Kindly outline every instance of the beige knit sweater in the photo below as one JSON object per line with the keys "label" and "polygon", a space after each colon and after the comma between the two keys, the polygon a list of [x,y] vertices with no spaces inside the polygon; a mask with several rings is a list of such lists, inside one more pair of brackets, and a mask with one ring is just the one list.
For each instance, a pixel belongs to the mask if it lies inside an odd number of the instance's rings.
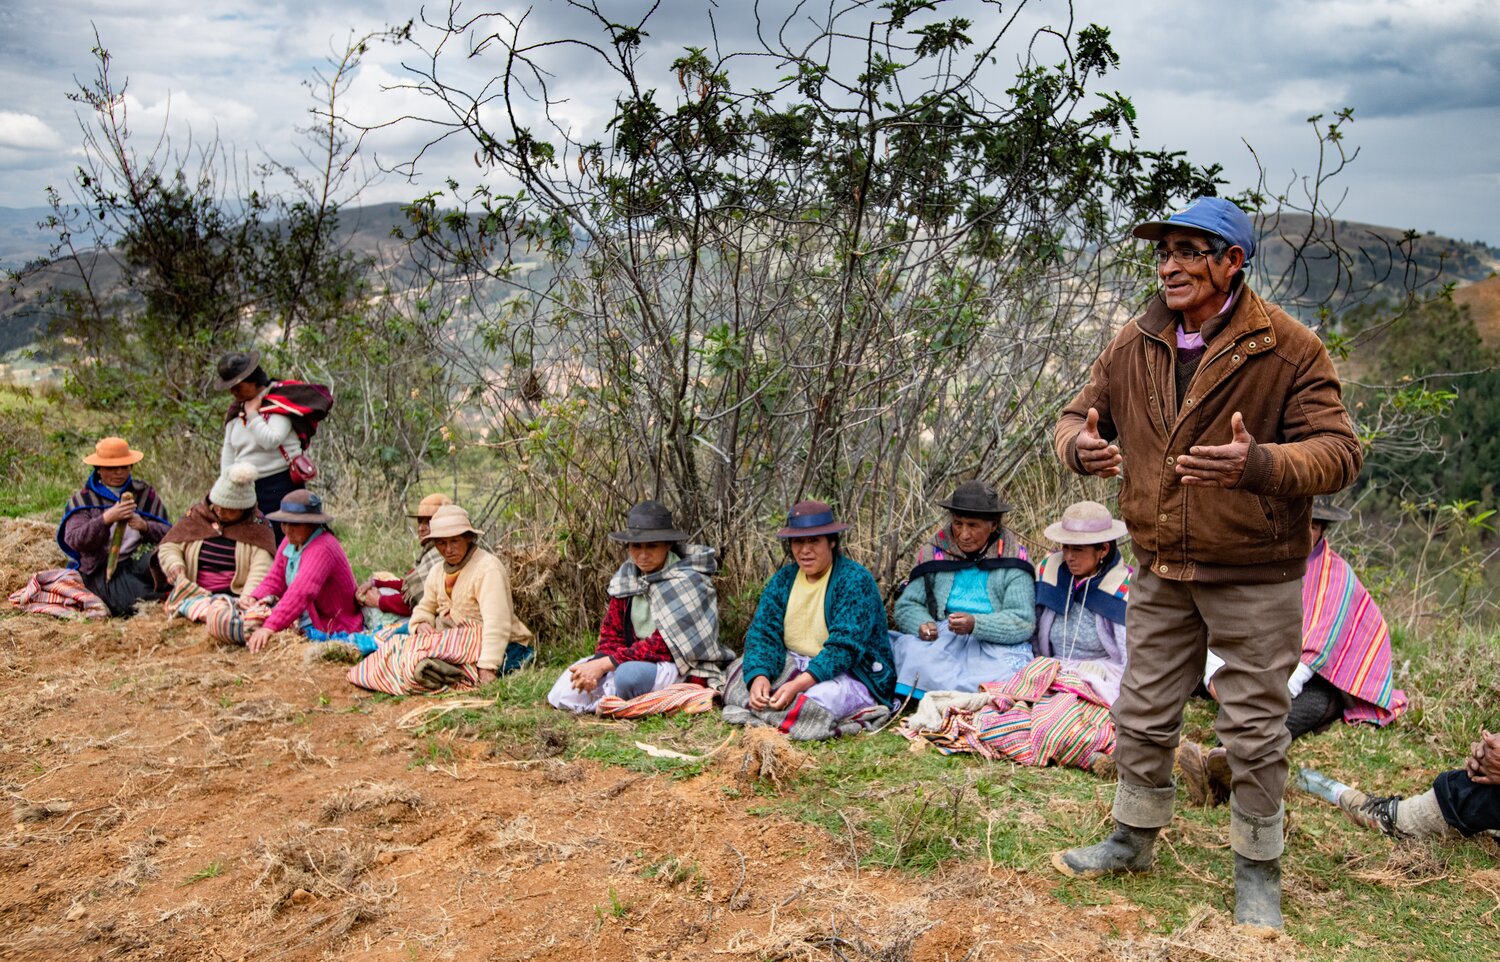
{"label": "beige knit sweater", "polygon": [[477,546],[460,570],[451,594],[446,590],[444,565],[438,564],[428,573],[422,598],[413,611],[409,625],[429,624],[443,630],[464,621],[479,621],[482,625],[482,650],[477,666],[482,669],[497,669],[503,662],[506,648],[510,643],[529,644],[533,637],[529,629],[514,613],[508,569],[495,555]]}

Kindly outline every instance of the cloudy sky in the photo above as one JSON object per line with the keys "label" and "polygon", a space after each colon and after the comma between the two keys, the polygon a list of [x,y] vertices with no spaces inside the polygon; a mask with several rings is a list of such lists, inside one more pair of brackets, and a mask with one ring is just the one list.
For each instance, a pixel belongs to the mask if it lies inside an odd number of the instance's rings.
{"label": "cloudy sky", "polygon": [[[1316,156],[1305,118],[1348,105],[1356,111],[1347,138],[1362,152],[1343,178],[1343,217],[1500,244],[1500,0],[1264,0],[1255,4],[1154,0],[1076,0],[1075,22],[1107,25],[1123,63],[1100,87],[1125,92],[1139,108],[1142,146],[1183,148],[1196,163],[1222,162],[1235,189],[1252,184],[1256,168],[1247,141],[1279,189],[1311,171]],[[165,122],[177,144],[214,134],[256,156],[295,159],[295,128],[306,122],[305,78],[352,34],[422,16],[420,3],[381,0],[0,0],[0,207],[39,207],[46,185],[64,186],[79,155],[79,120],[67,96],[76,78],[89,79],[94,28],[113,55],[116,77],[129,77],[130,120],[140,140],[155,136]],[[413,53],[380,46],[368,55],[347,105],[369,124],[432,108],[411,94],[381,89],[402,79],[401,59]],[[578,129],[598,128],[613,98],[609,78],[580,57],[560,60],[557,81],[571,96],[559,113]],[[669,50],[714,44],[705,13],[710,0],[661,0],[649,41]],[[419,185],[388,176],[365,193],[365,201],[406,200],[449,176],[473,177],[469,145],[454,143],[423,158]],[[722,0],[713,7],[718,46],[727,51],[754,29],[746,0]],[[408,159],[431,132],[409,124],[373,135],[367,145],[387,162]],[[581,18],[560,3],[535,0],[528,23],[534,31],[566,34]],[[1042,23],[1066,21],[1069,6],[1059,0],[1032,0],[1020,13],[1018,38]],[[641,8],[641,0],[599,0],[601,7],[623,22]],[[454,75],[493,73],[492,61],[452,59]],[[462,11],[525,10],[525,4],[467,2]],[[794,0],[762,0],[762,10],[788,10]],[[446,5],[429,3],[428,18],[447,18]]]}

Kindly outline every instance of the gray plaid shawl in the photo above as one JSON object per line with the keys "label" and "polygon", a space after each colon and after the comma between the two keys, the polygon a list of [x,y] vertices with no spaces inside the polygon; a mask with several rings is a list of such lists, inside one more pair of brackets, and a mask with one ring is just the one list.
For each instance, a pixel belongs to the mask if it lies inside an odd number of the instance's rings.
{"label": "gray plaid shawl", "polygon": [[632,560],[626,560],[610,580],[608,594],[617,598],[630,598],[647,593],[654,622],[671,652],[676,666],[683,676],[693,675],[705,679],[712,688],[722,686],[725,668],[736,655],[719,641],[716,591],[711,580],[718,566],[713,549],[703,545],[685,544],[679,563],[644,577]]}

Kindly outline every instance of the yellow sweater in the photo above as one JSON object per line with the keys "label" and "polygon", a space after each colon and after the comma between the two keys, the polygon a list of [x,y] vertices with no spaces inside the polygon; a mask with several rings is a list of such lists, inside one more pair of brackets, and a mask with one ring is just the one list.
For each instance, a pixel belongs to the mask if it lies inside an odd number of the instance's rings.
{"label": "yellow sweater", "polygon": [[825,614],[825,599],[828,585],[831,579],[828,571],[815,582],[809,581],[805,573],[799,570],[795,578],[787,601],[783,626],[783,641],[788,650],[809,657],[815,657],[820,654],[829,634]]}
{"label": "yellow sweater", "polygon": [[477,546],[459,572],[451,593],[445,588],[445,570],[442,564],[435,565],[427,577],[422,598],[413,611],[409,625],[431,624],[440,630],[450,628],[461,622],[480,622],[482,626],[482,646],[478,668],[495,670],[502,664],[507,646],[513,642],[525,645],[532,641],[532,633],[514,614],[508,569],[495,555]]}

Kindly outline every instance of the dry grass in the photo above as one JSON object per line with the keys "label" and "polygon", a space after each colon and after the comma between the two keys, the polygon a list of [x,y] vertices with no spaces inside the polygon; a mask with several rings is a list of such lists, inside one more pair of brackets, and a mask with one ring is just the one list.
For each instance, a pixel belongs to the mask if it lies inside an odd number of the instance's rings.
{"label": "dry grass", "polygon": [[130,845],[122,860],[122,867],[113,880],[114,884],[133,889],[139,889],[143,883],[159,878],[160,872],[154,861],[157,850],[168,842],[166,838],[149,828],[140,839]]}
{"label": "dry grass", "polygon": [[387,783],[361,782],[334,794],[324,803],[321,814],[323,821],[331,823],[353,813],[378,811],[383,822],[398,821],[420,812],[422,797],[417,791],[401,786]]}
{"label": "dry grass", "polygon": [[928,919],[922,903],[897,906],[886,921],[856,921],[840,906],[833,906],[811,918],[780,922],[763,935],[741,934],[726,947],[730,952],[781,962],[823,962],[829,958],[857,962],[912,962],[917,940],[937,923]]}
{"label": "dry grass", "polygon": [[377,887],[363,877],[377,864],[382,848],[362,841],[352,840],[342,829],[315,829],[300,825],[277,840],[262,843],[257,857],[261,870],[252,886],[265,891],[266,910],[273,918],[295,906],[306,906],[317,915],[298,925],[298,937],[306,933],[331,941],[342,937],[359,923],[380,918],[385,912],[384,906],[395,893],[395,886]]}
{"label": "dry grass", "polygon": [[67,560],[54,541],[56,525],[51,522],[17,518],[0,520],[0,590],[7,594],[23,587],[35,572],[64,565]]}
{"label": "dry grass", "polygon": [[764,727],[750,727],[745,731],[739,765],[735,775],[743,781],[754,782],[763,778],[779,789],[783,783],[811,764],[810,755],[793,747],[787,738],[776,730]]}

